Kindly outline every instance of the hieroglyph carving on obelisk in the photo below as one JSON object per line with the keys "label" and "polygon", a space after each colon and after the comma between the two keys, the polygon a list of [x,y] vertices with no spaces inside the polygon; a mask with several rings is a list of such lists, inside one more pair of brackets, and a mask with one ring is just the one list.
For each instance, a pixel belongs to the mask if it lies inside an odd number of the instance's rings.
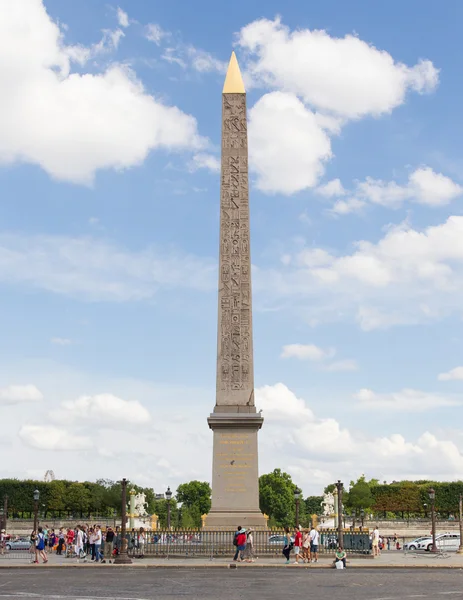
{"label": "hieroglyph carving on obelisk", "polygon": [[253,346],[252,329],[252,302],[249,211],[246,97],[235,55],[233,52],[222,96],[222,152],[221,175],[220,240],[218,346],[217,383],[217,405],[239,405],[254,406]]}

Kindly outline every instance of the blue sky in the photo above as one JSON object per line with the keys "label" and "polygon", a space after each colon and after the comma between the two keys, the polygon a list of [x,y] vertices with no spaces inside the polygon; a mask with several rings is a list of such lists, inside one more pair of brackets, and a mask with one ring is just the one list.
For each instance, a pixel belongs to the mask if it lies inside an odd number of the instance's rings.
{"label": "blue sky", "polygon": [[193,478],[210,479],[212,435],[205,421],[215,402],[216,302],[218,244],[221,89],[231,49],[236,51],[247,87],[250,157],[256,399],[267,420],[260,436],[260,472],[280,467],[290,472],[306,493],[315,493],[331,481],[365,474],[389,480],[405,477],[458,478],[463,470],[461,415],[463,369],[460,296],[463,290],[462,125],[459,116],[462,85],[458,26],[463,8],[456,0],[438,9],[433,2],[325,2],[309,7],[300,2],[236,2],[231,15],[214,2],[142,2],[19,0],[13,9],[5,0],[0,1],[0,74],[5,92],[0,102],[0,331],[0,412],[5,432],[0,450],[10,456],[0,475],[39,476],[50,468],[65,478],[129,477],[160,490]]}

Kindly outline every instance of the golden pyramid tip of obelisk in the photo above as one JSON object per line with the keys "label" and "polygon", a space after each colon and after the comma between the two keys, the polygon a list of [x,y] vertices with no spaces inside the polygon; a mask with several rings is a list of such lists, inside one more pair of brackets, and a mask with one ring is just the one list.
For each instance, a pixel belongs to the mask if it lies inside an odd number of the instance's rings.
{"label": "golden pyramid tip of obelisk", "polygon": [[234,51],[233,50],[230,60],[224,84],[223,90],[222,94],[229,93],[238,93],[242,94],[246,93],[245,90],[243,81],[237,59]]}

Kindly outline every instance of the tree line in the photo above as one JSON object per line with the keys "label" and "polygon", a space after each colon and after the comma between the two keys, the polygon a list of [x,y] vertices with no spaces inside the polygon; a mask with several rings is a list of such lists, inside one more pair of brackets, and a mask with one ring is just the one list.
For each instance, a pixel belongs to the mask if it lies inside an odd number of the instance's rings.
{"label": "tree line", "polygon": [[[10,518],[32,518],[34,507],[33,495],[36,488],[40,493],[39,512],[43,520],[62,517],[85,518],[97,517],[115,518],[121,515],[121,483],[101,478],[95,482],[77,482],[62,480],[47,482],[30,480],[2,479],[0,483],[0,505],[5,495],[8,495],[8,513]],[[361,512],[377,517],[400,518],[428,517],[430,513],[429,487],[433,487],[436,493],[435,504],[437,514],[444,518],[458,513],[459,498],[463,491],[463,482],[404,481],[382,484],[376,479],[367,480],[363,475],[356,481],[351,481],[343,495],[344,514],[360,518]],[[170,502],[157,496],[152,488],[142,487],[129,481],[128,489],[145,495],[145,513],[158,515],[162,528],[167,525],[168,504],[170,507],[172,527],[196,528],[201,526],[201,516],[208,513],[211,507],[211,489],[208,483],[195,480],[179,485]],[[269,526],[281,527],[295,524],[296,501],[294,494],[297,487],[289,474],[279,469],[259,477],[259,492],[260,508],[269,518]],[[299,521],[303,526],[309,526],[313,514],[323,514],[323,495],[301,497],[298,503]],[[334,491],[334,484],[325,488],[324,493]]]}
{"label": "tree line", "polygon": [[[463,481],[449,482],[438,482],[430,480],[405,481],[395,481],[391,483],[381,483],[376,479],[372,479],[368,482],[363,474],[357,481],[351,481],[349,488],[344,496],[345,513],[354,516],[359,515],[361,510],[376,517],[393,518],[416,518],[429,517],[431,510],[431,501],[428,493],[431,488],[435,490],[435,509],[438,516],[442,518],[458,515],[460,495],[463,495]],[[325,488],[325,492],[334,491],[334,484]]]}
{"label": "tree line", "polygon": [[[32,518],[34,511],[34,491],[39,490],[38,510],[42,520],[66,517],[80,519],[96,517],[109,519],[119,517],[121,512],[121,483],[106,479],[100,479],[95,482],[76,482],[65,480],[56,480],[49,482],[30,480],[0,479],[0,506],[3,506],[3,497],[8,496],[8,518]],[[171,524],[175,527],[193,528],[201,526],[201,516],[210,510],[211,488],[207,482],[192,481],[178,486],[175,496],[170,500]],[[138,486],[129,480],[128,490],[134,490],[137,494],[141,493],[145,494],[145,510],[148,515],[157,514],[160,519],[160,524],[165,527],[167,523],[168,501],[158,497],[152,488]]]}

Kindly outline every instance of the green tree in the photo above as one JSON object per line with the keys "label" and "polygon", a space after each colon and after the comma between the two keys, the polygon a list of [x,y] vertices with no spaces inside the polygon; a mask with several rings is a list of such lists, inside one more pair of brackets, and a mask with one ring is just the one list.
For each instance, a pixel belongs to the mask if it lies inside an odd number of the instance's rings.
{"label": "green tree", "polygon": [[[167,523],[168,503],[166,499],[161,499],[155,501],[153,506],[154,510],[152,514],[156,514],[159,518],[160,528],[167,528]],[[171,527],[175,528],[179,526],[179,511],[175,497],[172,497],[170,502],[171,520]]]}
{"label": "green tree", "polygon": [[190,508],[184,505],[179,509],[179,517],[180,527],[188,529],[195,528],[199,528],[201,524],[201,514],[199,509],[197,505],[194,505]]}
{"label": "green tree", "polygon": [[80,516],[88,512],[90,506],[91,496],[89,491],[83,483],[74,482],[70,485],[67,492],[66,503],[67,508],[73,512],[74,514],[79,513]]}
{"label": "green tree", "polygon": [[259,479],[259,499],[261,511],[270,517],[270,524],[278,526],[289,526],[294,523],[295,515],[295,510],[294,491],[296,487],[290,475],[276,468],[273,472],[262,475]]}
{"label": "green tree", "polygon": [[322,506],[323,496],[309,496],[304,500],[305,506],[306,515],[310,516],[314,514],[320,515],[322,512]]}
{"label": "green tree", "polygon": [[334,483],[327,485],[324,489],[324,494],[330,494],[328,493],[334,494],[334,493],[336,489],[336,485]]}
{"label": "green tree", "polygon": [[351,509],[354,515],[358,513],[361,510],[368,510],[374,505],[374,499],[370,487],[363,474],[356,483],[351,482],[351,487],[344,500],[344,502],[347,508]]}
{"label": "green tree", "polygon": [[178,486],[176,496],[177,501],[190,509],[197,507],[199,514],[199,521],[196,526],[199,527],[201,523],[200,519],[201,515],[206,514],[210,511],[211,505],[211,494],[212,492],[209,483],[195,480],[182,484]]}
{"label": "green tree", "polygon": [[47,506],[48,510],[57,512],[65,510],[66,500],[66,494],[67,486],[65,481],[59,480],[55,480],[48,483]]}

